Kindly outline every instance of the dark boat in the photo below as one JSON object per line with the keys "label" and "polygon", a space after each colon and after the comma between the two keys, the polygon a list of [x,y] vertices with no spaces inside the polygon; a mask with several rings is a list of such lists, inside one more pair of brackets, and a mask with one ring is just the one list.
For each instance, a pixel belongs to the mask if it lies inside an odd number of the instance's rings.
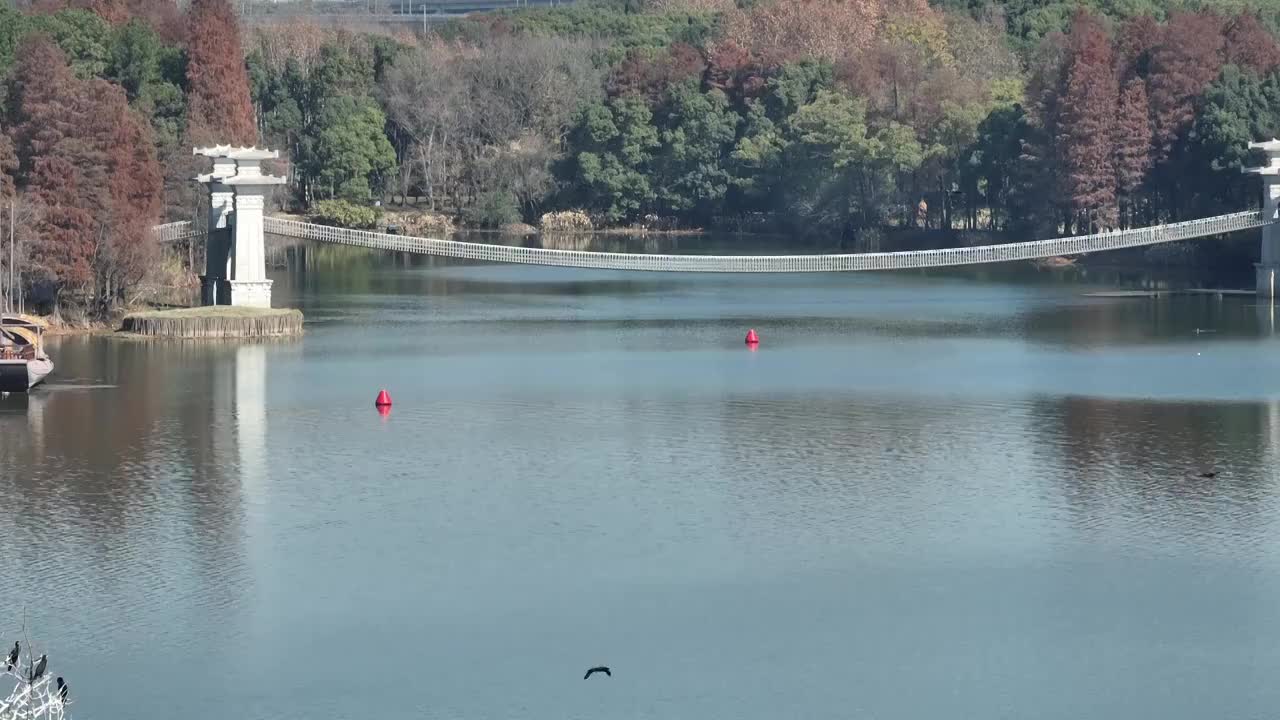
{"label": "dark boat", "polygon": [[53,363],[44,351],[43,338],[45,327],[38,319],[25,315],[0,313],[0,392],[27,392],[45,379],[53,370]]}

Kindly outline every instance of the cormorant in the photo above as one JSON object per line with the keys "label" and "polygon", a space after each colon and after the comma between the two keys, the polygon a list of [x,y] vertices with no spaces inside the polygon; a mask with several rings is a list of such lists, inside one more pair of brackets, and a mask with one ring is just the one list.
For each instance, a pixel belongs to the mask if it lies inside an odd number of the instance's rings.
{"label": "cormorant", "polygon": [[11,671],[18,662],[19,656],[19,644],[16,640],[13,647],[7,659],[6,671]]}
{"label": "cormorant", "polygon": [[593,674],[597,672],[602,672],[607,675],[611,677],[611,673],[610,669],[606,666],[597,666],[589,669],[584,676],[584,680],[589,678]]}
{"label": "cormorant", "polygon": [[41,677],[45,672],[47,668],[47,655],[42,654],[39,659],[30,677],[29,682],[33,683]]}
{"label": "cormorant", "polygon": [[1213,479],[1218,473],[1215,471],[1211,471],[1209,472],[1203,472],[1199,474],[1199,478]]}
{"label": "cormorant", "polygon": [[66,704],[69,690],[69,686],[65,683],[63,678],[60,676],[56,678],[56,682],[58,689],[58,695],[62,703]]}

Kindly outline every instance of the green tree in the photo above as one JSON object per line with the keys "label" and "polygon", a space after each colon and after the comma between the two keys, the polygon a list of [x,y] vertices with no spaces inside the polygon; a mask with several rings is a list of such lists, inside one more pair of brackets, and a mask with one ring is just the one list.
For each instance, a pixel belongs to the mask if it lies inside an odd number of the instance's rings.
{"label": "green tree", "polygon": [[1264,79],[1230,64],[1224,67],[1220,76],[1205,93],[1202,108],[1184,142],[1186,163],[1181,173],[1196,214],[1210,214],[1238,209],[1242,198],[1249,197],[1256,181],[1239,170],[1250,163],[1248,142],[1280,135],[1280,76],[1273,72]]}
{"label": "green tree", "polygon": [[606,103],[594,102],[581,108],[570,136],[570,145],[576,152],[565,164],[565,178],[573,189],[569,195],[589,208],[600,213],[610,222],[634,219],[652,206],[656,196],[649,174],[655,151],[661,144],[650,110],[642,98],[632,96],[614,98]]}
{"label": "green tree", "polygon": [[365,201],[382,192],[396,170],[395,153],[384,131],[386,120],[381,108],[372,99],[345,97],[332,98],[316,120],[317,133],[309,171],[315,179],[317,192],[326,197]]}
{"label": "green tree", "polygon": [[49,15],[32,15],[24,17],[18,25],[21,29],[20,34],[42,33],[50,37],[67,56],[67,61],[77,77],[83,79],[102,76],[107,68],[110,56],[111,28],[101,17],[87,10],[65,10]]}
{"label": "green tree", "polygon": [[729,189],[731,176],[725,162],[735,140],[739,117],[730,110],[728,100],[722,91],[714,90],[703,94],[694,83],[683,83],[670,91],[670,101],[664,108],[660,119],[662,147],[654,161],[654,173],[658,190],[658,202],[663,213],[693,216],[697,221],[710,218]]}

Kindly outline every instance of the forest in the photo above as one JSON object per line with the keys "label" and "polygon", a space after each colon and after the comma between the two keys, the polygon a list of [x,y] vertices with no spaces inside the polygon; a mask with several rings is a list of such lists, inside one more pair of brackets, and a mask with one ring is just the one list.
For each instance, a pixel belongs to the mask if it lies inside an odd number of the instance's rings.
{"label": "forest", "polygon": [[290,182],[276,199],[281,211],[315,213],[348,225],[378,222],[373,206],[412,208],[467,227],[538,226],[545,217],[586,217],[593,227],[700,228],[868,239],[894,228],[994,231],[1011,240],[1147,224],[1235,210],[1256,203],[1254,184],[1240,174],[1248,141],[1280,135],[1280,12],[1271,5],[1232,1],[862,0],[584,0],[573,5],[482,14],[421,30],[301,19],[285,23],[247,23],[226,0],[193,0],[182,9],[170,0],[38,0],[0,9],[0,215],[14,208],[22,241],[20,287],[43,305],[102,313],[140,298],[163,255],[145,230],[157,221],[197,217],[192,146],[216,142],[266,145],[283,153],[277,168]]}

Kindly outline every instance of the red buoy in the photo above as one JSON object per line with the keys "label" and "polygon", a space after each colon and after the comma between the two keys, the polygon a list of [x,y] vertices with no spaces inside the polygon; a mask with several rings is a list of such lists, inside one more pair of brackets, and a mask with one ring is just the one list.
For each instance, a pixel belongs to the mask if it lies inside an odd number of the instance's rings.
{"label": "red buoy", "polygon": [[757,345],[759,341],[756,331],[753,329],[749,329],[744,342],[748,345]]}
{"label": "red buoy", "polygon": [[375,406],[380,408],[389,407],[392,405],[392,401],[387,391],[383,388],[378,395],[375,402]]}

